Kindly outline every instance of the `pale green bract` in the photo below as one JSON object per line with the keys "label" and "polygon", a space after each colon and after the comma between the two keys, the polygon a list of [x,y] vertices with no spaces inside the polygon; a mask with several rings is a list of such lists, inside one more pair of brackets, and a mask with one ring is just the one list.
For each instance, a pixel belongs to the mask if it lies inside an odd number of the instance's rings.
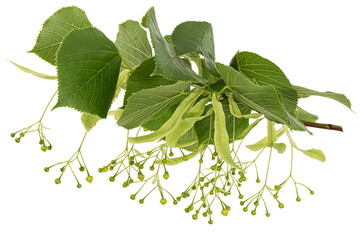
{"label": "pale green bract", "polygon": [[56,80],[57,78],[57,76],[53,76],[40,73],[29,69],[18,64],[11,61],[8,62],[10,62],[19,69],[24,72],[28,73],[37,77],[49,80]]}

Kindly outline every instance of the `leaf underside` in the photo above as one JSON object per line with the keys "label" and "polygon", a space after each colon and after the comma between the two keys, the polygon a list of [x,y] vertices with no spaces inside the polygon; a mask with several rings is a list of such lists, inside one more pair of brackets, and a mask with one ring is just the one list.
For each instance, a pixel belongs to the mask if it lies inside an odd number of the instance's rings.
{"label": "leaf underside", "polygon": [[119,25],[119,29],[115,43],[115,44],[119,51],[122,57],[123,61],[127,63],[131,68],[133,68],[141,64],[145,60],[152,57],[152,50],[150,44],[148,40],[146,30],[142,29],[139,23],[135,21],[129,20]]}
{"label": "leaf underside", "polygon": [[156,68],[153,74],[156,75],[161,75],[171,80],[186,81],[196,83],[204,83],[207,81],[205,79],[195,73],[188,65],[184,60],[179,57],[176,57],[174,51],[172,47],[165,39],[161,34],[157,23],[154,8],[152,8],[147,12],[148,20],[148,25],[151,39],[155,53]]}

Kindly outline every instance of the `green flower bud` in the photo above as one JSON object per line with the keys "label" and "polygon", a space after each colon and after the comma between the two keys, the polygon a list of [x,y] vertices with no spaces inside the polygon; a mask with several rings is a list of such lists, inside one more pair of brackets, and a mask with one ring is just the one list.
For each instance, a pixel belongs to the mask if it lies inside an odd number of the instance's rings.
{"label": "green flower bud", "polygon": [[77,188],[81,188],[83,186],[80,184],[81,183],[77,184]]}
{"label": "green flower bud", "polygon": [[209,219],[208,224],[213,224],[213,222],[214,221],[210,220]]}
{"label": "green flower bud", "polygon": [[131,194],[130,197],[130,199],[135,200],[136,196],[133,194]]}
{"label": "green flower bud", "polygon": [[282,203],[280,203],[279,206],[279,208],[284,208],[284,204]]}
{"label": "green flower bud", "polygon": [[15,138],[15,142],[18,143],[20,143],[20,138]]}
{"label": "green flower bud", "polygon": [[178,201],[174,200],[173,203],[175,205],[179,204],[178,203]]}
{"label": "green flower bud", "polygon": [[20,137],[24,137],[25,134],[22,132],[20,132]]}
{"label": "green flower bud", "polygon": [[92,183],[93,179],[93,176],[88,176],[87,178],[86,176],[86,181],[89,181],[87,182]]}
{"label": "green flower bud", "polygon": [[247,207],[244,207],[243,210],[245,212],[249,211],[248,210]]}
{"label": "green flower bud", "polygon": [[254,210],[252,210],[251,213],[252,215],[256,215],[256,211]]}
{"label": "green flower bud", "polygon": [[163,174],[163,177],[166,181],[169,177],[169,174],[170,173],[166,172]]}
{"label": "green flower bud", "polygon": [[45,172],[49,172],[49,168],[47,167],[45,167],[44,170]]}
{"label": "green flower bud", "polygon": [[223,209],[221,212],[221,213],[223,216],[227,216],[228,214],[228,209]]}
{"label": "green flower bud", "polygon": [[256,179],[256,183],[260,183],[260,179]]}
{"label": "green flower bud", "polygon": [[169,155],[170,157],[174,156],[173,152],[170,152]]}
{"label": "green flower bud", "polygon": [[274,188],[277,192],[278,191],[280,190],[280,186],[279,185],[275,185]]}
{"label": "green flower bud", "polygon": [[155,169],[154,166],[150,166],[149,169],[152,171]]}
{"label": "green flower bud", "polygon": [[167,203],[167,200],[163,198],[160,200],[160,202],[163,206],[164,205]]}
{"label": "green flower bud", "polygon": [[42,139],[40,139],[39,142],[40,145],[43,145],[44,144],[44,140]]}
{"label": "green flower bud", "polygon": [[312,191],[311,189],[310,194],[313,195],[314,193],[313,189]]}
{"label": "green flower bud", "polygon": [[114,182],[115,181],[115,177],[114,176],[110,176],[109,179],[110,182]]}
{"label": "green flower bud", "polygon": [[296,199],[297,202],[300,202],[301,200],[300,196],[299,198],[298,196]]}
{"label": "green flower bud", "polygon": [[79,166],[79,171],[83,172],[85,169],[84,165],[83,167],[82,165],[80,168]]}
{"label": "green flower bud", "polygon": [[52,145],[48,145],[50,146],[47,146],[47,150],[52,150]]}
{"label": "green flower bud", "polygon": [[140,173],[138,175],[138,179],[141,181],[143,181],[145,177],[144,174]]}
{"label": "green flower bud", "polygon": [[139,199],[139,203],[142,204],[144,203],[144,199]]}
{"label": "green flower bud", "polygon": [[56,178],[55,181],[56,184],[60,184],[61,182],[62,181],[58,178]]}
{"label": "green flower bud", "polygon": [[266,215],[266,217],[270,217],[270,213],[267,212]]}

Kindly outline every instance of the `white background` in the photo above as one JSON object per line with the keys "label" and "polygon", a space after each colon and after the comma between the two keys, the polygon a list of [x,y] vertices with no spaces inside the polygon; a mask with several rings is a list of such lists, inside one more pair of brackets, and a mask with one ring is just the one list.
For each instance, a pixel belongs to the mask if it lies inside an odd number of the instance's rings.
{"label": "white background", "polygon": [[[1,74],[0,89],[1,119],[0,142],[0,239],[129,239],[177,239],[192,238],[213,239],[217,238],[270,239],[359,239],[359,171],[360,167],[359,146],[359,93],[360,39],[359,30],[360,18],[358,1],[184,1],[55,1],[13,1],[3,2],[0,11],[1,24],[0,63]],[[143,206],[128,197],[138,188],[122,189],[121,182],[109,183],[107,175],[100,175],[96,170],[121,152],[125,139],[125,130],[118,128],[112,119],[100,122],[87,138],[83,149],[83,153],[94,179],[91,185],[84,181],[85,175],[78,174],[83,185],[83,189],[77,189],[75,181],[69,173],[65,174],[60,185],[54,185],[54,179],[61,173],[57,170],[44,173],[43,168],[56,162],[66,160],[76,149],[84,132],[80,119],[80,114],[67,108],[56,109],[45,116],[44,124],[52,129],[44,132],[54,145],[53,151],[43,153],[39,148],[35,134],[27,136],[18,145],[10,137],[10,133],[37,121],[57,86],[56,81],[41,80],[18,70],[5,60],[11,60],[35,70],[49,74],[56,74],[56,69],[34,55],[25,52],[32,48],[43,23],[49,16],[61,7],[75,5],[84,10],[92,24],[104,32],[112,40],[116,40],[117,24],[130,19],[139,20],[151,6],[155,6],[157,17],[162,34],[170,34],[176,25],[187,20],[209,21],[213,24],[217,61],[227,63],[237,50],[252,51],[272,60],[282,69],[293,84],[321,91],[329,90],[346,94],[353,104],[353,112],[335,101],[314,97],[300,101],[300,106],[320,116],[319,122],[338,124],[344,127],[344,133],[314,129],[314,137],[304,133],[293,134],[296,141],[303,148],[318,148],[323,150],[327,157],[325,164],[298,154],[294,164],[294,178],[314,189],[315,195],[311,197],[306,189],[300,188],[301,202],[296,202],[294,190],[290,183],[281,196],[286,208],[279,209],[272,199],[267,200],[272,216],[266,219],[262,208],[255,217],[243,212],[236,197],[227,197],[225,201],[233,207],[227,218],[218,213],[213,214],[214,224],[209,226],[202,216],[195,222],[183,210],[190,201],[181,201],[176,207],[169,203],[163,206],[159,203],[159,193],[152,194]],[[167,188],[181,191],[193,179],[189,173],[195,165],[187,164],[169,169],[171,177],[166,183]],[[286,175],[274,166],[288,163],[288,159],[280,157],[270,170],[274,179],[283,179]],[[254,141],[265,134],[264,130]]]}

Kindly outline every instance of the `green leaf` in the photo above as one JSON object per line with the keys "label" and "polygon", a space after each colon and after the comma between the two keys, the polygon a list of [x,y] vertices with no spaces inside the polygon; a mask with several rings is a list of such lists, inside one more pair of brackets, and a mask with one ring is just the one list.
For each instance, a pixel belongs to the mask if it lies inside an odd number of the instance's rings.
{"label": "green leaf", "polygon": [[308,133],[312,134],[311,132],[307,130],[306,126],[298,119],[294,116],[287,112],[289,111],[285,110],[289,120],[289,125],[291,129],[301,131],[308,131]]}
{"label": "green leaf", "polygon": [[184,60],[179,57],[176,57],[173,49],[171,46],[164,38],[161,34],[157,23],[154,8],[152,8],[147,12],[148,20],[148,24],[151,38],[153,46],[155,52],[156,68],[152,75],[160,75],[165,77],[171,80],[182,81],[187,81],[197,83],[204,83],[207,81],[201,77],[194,72],[187,64]]}
{"label": "green leaf", "polygon": [[90,131],[97,123],[97,122],[102,119],[98,116],[96,115],[86,114],[88,113],[83,113],[81,117],[81,121],[83,125],[86,130],[86,131]]}
{"label": "green leaf", "polygon": [[324,154],[321,150],[315,149],[303,150],[298,148],[296,149],[300,151],[309,157],[320,161],[323,162],[327,159],[326,158]]}
{"label": "green leaf", "polygon": [[151,76],[155,68],[155,62],[154,58],[150,58],[141,63],[128,78],[127,83],[126,90],[124,98],[124,106],[126,106],[129,97],[133,94],[141,90],[146,89],[152,88],[160,86],[173,84],[176,82],[168,80],[160,76]]}
{"label": "green leaf", "polygon": [[79,8],[73,6],[71,7],[66,7],[61,9],[56,12],[49,18],[44,22],[42,29],[37,38],[36,44],[33,49],[28,52],[34,53],[44,60],[48,62],[53,65],[56,65],[56,54],[59,48],[62,41],[68,33],[76,29],[82,29],[87,28],[92,26],[87,17],[84,11]]}
{"label": "green leaf", "polygon": [[185,91],[190,87],[191,83],[185,82],[177,82],[177,83],[170,85],[161,86],[149,89],[145,89],[137,92],[132,95],[128,100],[128,102],[120,119],[117,124],[128,129],[131,129],[141,125],[151,120],[156,116],[167,110],[171,106],[179,102]]}
{"label": "green leaf", "polygon": [[295,113],[295,109],[297,105],[297,92],[292,85],[280,68],[276,65],[267,59],[260,56],[254,53],[248,52],[237,52],[235,56],[237,63],[236,69],[241,72],[250,79],[254,82],[263,85],[269,85],[273,86],[276,90],[280,92],[285,107],[288,112],[293,115]]}
{"label": "green leaf", "polygon": [[351,103],[347,97],[345,95],[328,91],[324,92],[320,92],[302,87],[298,86],[294,86],[298,94],[298,98],[306,98],[310,96],[319,96],[329,98],[334,100],[344,105],[350,109],[351,109]]}
{"label": "green leaf", "polygon": [[[141,125],[143,127],[149,130],[154,131],[158,130],[172,115],[176,109],[179,104],[177,103],[175,103],[167,109],[157,115],[153,117],[153,119]],[[179,98],[179,103],[185,96],[185,95],[180,97]]]}
{"label": "green leaf", "polygon": [[236,99],[240,101],[249,108],[258,112],[262,114],[267,118],[275,122],[287,125],[289,124],[289,120],[284,107],[283,103],[279,94],[274,87],[269,85],[265,86],[256,85],[252,82],[245,76],[231,67],[216,62],[216,67],[218,71],[222,77],[224,81],[231,91]]}
{"label": "green leaf", "polygon": [[24,72],[31,74],[37,77],[49,80],[56,80],[57,78],[57,76],[53,76],[47,75],[40,73],[34,71],[17,64],[11,61],[8,61],[11,63],[16,66],[16,67]]}
{"label": "green leaf", "polygon": [[316,122],[318,120],[318,116],[315,115],[310,113],[299,107],[297,107],[295,113],[295,117],[300,120],[311,122]]}
{"label": "green leaf", "polygon": [[150,8],[142,18],[141,22],[141,26],[145,28],[149,28],[148,23],[148,15],[150,11],[152,8]]}
{"label": "green leaf", "polygon": [[[230,142],[237,139],[240,134],[249,126],[249,120],[245,118],[236,118],[231,114],[230,109],[229,103],[227,99],[223,99],[219,102],[221,102],[223,109],[225,115],[226,127],[229,137]],[[214,122],[215,116],[213,112],[211,115],[201,120],[196,122],[194,125],[195,130],[198,137],[198,141],[199,145],[204,144],[202,143],[209,144],[214,144]],[[238,107],[244,113],[249,113],[250,111],[241,103],[237,102]],[[213,105],[207,105],[204,112],[207,113]]]}
{"label": "green leaf", "polygon": [[59,85],[59,96],[58,101],[54,108],[65,106],[71,107],[79,111],[100,116],[98,117],[105,118],[113,100],[118,80],[121,62],[121,58],[119,53],[113,42],[110,41],[102,32],[95,28],[89,28],[80,30],[74,30],[64,39],[57,56]]}
{"label": "green leaf", "polygon": [[138,22],[129,20],[119,25],[119,29],[117,37],[115,44],[119,51],[122,57],[124,63],[133,68],[141,64],[145,60],[152,57],[152,52],[151,47],[148,40],[146,31],[142,28]]}
{"label": "green leaf", "polygon": [[172,41],[177,56],[189,53],[200,52],[204,57],[205,61],[205,65],[208,71],[214,76],[219,77],[219,73],[215,70],[215,53],[212,24],[206,22],[202,22],[188,21],[178,25],[174,30],[172,34]]}

